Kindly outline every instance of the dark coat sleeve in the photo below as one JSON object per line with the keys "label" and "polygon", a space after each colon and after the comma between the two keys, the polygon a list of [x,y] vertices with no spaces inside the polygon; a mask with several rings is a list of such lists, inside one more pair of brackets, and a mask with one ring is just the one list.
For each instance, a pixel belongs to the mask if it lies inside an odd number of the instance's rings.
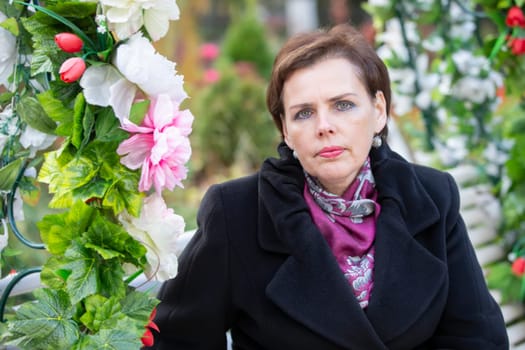
{"label": "dark coat sleeve", "polygon": [[452,200],[446,219],[447,233],[446,237],[447,261],[449,276],[449,290],[447,304],[436,332],[431,341],[431,347],[438,349],[481,349],[486,350],[493,349],[504,350],[508,349],[508,339],[504,320],[499,306],[489,293],[482,271],[467,233],[466,227],[459,213],[459,195],[457,187],[452,177],[448,175],[449,190]]}
{"label": "dark coat sleeve", "polygon": [[205,350],[226,349],[226,332],[229,328],[232,315],[231,309],[228,243],[225,218],[219,186],[212,186],[203,199],[197,217],[198,229],[179,259],[179,269],[176,277],[164,283],[158,296],[161,301],[157,308],[155,322],[160,329],[160,333],[155,332],[154,346],[150,349],[167,350],[201,349]]}

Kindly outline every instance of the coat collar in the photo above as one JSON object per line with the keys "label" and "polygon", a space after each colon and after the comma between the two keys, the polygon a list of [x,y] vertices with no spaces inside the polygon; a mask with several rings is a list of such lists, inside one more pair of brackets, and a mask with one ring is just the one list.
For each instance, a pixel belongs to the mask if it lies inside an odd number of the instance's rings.
{"label": "coat collar", "polygon": [[[437,221],[441,215],[415,174],[413,166],[389,149],[387,145],[371,152],[372,167],[376,182],[381,210],[377,223],[375,247],[376,259],[374,274],[374,288],[366,313],[361,309],[324,239],[312,221],[303,197],[304,177],[299,163],[291,155],[291,151],[284,145],[280,145],[281,158],[266,160],[261,169],[259,184],[260,211],[259,218],[259,244],[266,250],[289,255],[267,287],[266,293],[270,299],[291,317],[343,347],[349,349],[348,344],[352,344],[358,349],[385,349],[384,343],[400,335],[419,319],[436,296],[445,279],[445,266],[418,243],[413,237]],[[412,215],[419,212],[425,215]]]}

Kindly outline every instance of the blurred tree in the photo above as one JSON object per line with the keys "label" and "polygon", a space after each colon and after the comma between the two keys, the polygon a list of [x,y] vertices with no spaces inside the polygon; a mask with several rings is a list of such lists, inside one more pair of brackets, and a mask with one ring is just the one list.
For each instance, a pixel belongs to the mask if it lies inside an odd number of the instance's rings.
{"label": "blurred tree", "polygon": [[266,78],[269,77],[273,60],[273,56],[266,38],[265,28],[257,16],[256,9],[256,1],[252,0],[248,0],[240,7],[233,10],[234,16],[231,24],[226,31],[223,43],[223,57],[234,63],[239,62],[250,62],[261,76]]}
{"label": "blurred tree", "polygon": [[229,168],[235,165],[242,168],[244,173],[248,173],[258,168],[263,159],[269,156],[275,155],[276,146],[279,140],[278,134],[265,105],[265,90],[266,82],[256,73],[251,65],[244,63],[238,63],[234,65],[224,64],[220,71],[220,79],[216,82],[202,88],[192,107],[196,116],[192,138],[195,155],[193,156],[192,167],[195,172],[194,176],[198,182],[211,178],[216,178],[218,173],[228,177]]}

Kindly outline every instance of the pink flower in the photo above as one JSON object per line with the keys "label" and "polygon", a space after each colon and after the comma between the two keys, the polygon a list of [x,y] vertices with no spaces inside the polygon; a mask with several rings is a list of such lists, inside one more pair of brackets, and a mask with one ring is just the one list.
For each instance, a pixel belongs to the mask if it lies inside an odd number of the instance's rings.
{"label": "pink flower", "polygon": [[216,59],[218,57],[219,53],[219,48],[216,44],[212,43],[205,43],[207,44],[203,44],[200,48],[200,57],[204,60],[208,61],[212,61]]}
{"label": "pink flower", "polygon": [[83,59],[79,57],[70,58],[63,62],[59,70],[60,78],[63,82],[69,83],[73,82],[79,79],[82,75],[86,69],[86,65]]}
{"label": "pink flower", "polygon": [[203,81],[208,84],[211,84],[217,82],[220,78],[220,73],[215,69],[211,68],[204,71]]}
{"label": "pink flower", "polygon": [[131,169],[137,169],[143,167],[139,184],[139,191],[148,191],[153,184],[157,193],[161,193],[164,188],[171,190],[176,186],[183,187],[181,180],[186,179],[187,171],[185,164],[191,156],[191,149],[188,136],[191,132],[191,127],[193,120],[193,116],[189,110],[180,111],[178,104],[174,103],[167,95],[162,94],[158,96],[156,100],[152,100],[150,107],[141,125],[138,126],[126,119],[122,124],[123,129],[133,134],[130,138],[122,142],[117,149],[118,155],[124,155],[120,162]]}
{"label": "pink flower", "polygon": [[83,42],[77,35],[70,33],[64,32],[66,33],[61,33],[57,34],[54,38],[55,42],[60,49],[68,53],[76,53],[81,51],[83,46]]}

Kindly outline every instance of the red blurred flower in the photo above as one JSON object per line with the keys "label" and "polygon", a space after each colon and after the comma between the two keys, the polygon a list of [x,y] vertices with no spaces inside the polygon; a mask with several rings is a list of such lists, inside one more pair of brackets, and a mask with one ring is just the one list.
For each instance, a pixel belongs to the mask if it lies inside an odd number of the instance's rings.
{"label": "red blurred flower", "polygon": [[512,271],[516,276],[520,277],[525,275],[525,258],[523,257],[519,257],[513,262],[512,267]]}
{"label": "red blurred flower", "polygon": [[203,44],[200,48],[200,57],[205,60],[210,61],[211,61],[215,60],[218,56],[220,51],[218,45],[217,45],[213,43],[205,43],[207,44]]}
{"label": "red blurred flower", "polygon": [[220,72],[215,69],[211,68],[204,71],[203,81],[208,84],[211,84],[217,82],[220,78]]}
{"label": "red blurred flower", "polygon": [[151,315],[150,315],[148,324],[145,326],[146,330],[142,337],[141,338],[142,344],[147,347],[149,347],[153,346],[154,342],[154,338],[153,334],[151,331],[151,329],[157,330],[155,331],[160,332],[159,328],[158,327],[153,321],[155,317],[156,313],[156,309],[155,307],[152,311]]}
{"label": "red blurred flower", "polygon": [[513,54],[518,55],[525,54],[525,38],[511,38],[509,42],[509,46],[511,47],[512,51]]}
{"label": "red blurred flower", "polygon": [[510,8],[506,18],[506,25],[509,27],[521,27],[525,28],[525,17],[521,8],[517,6],[514,6]]}
{"label": "red blurred flower", "polygon": [[73,82],[79,79],[82,75],[86,69],[86,65],[83,59],[79,57],[70,58],[63,62],[59,70],[60,78],[63,82],[69,83]]}
{"label": "red blurred flower", "polygon": [[71,53],[76,53],[81,51],[83,46],[83,42],[77,35],[70,33],[64,32],[66,33],[61,33],[57,34],[54,38],[55,42],[60,49],[66,52]]}

